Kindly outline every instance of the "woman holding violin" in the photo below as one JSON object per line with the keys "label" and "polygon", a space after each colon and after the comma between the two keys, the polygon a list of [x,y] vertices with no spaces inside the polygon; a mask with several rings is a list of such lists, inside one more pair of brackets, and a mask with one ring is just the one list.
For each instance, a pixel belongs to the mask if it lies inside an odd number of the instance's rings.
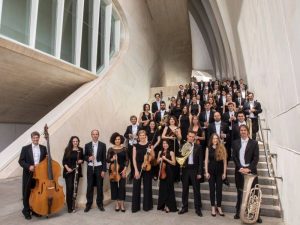
{"label": "woman holding violin", "polygon": [[[78,186],[79,182],[79,178],[82,177],[82,170],[81,165],[83,162],[83,150],[79,145],[80,141],[78,137],[76,136],[72,136],[69,141],[67,146],[65,150],[62,162],[63,167],[63,177],[65,178],[66,186],[66,200],[68,209],[68,213],[75,212],[75,208],[73,208],[75,199],[73,199],[74,189],[75,188],[76,193],[77,193]],[[75,176],[76,172],[78,172],[77,181],[75,182]],[[75,184],[76,182],[76,188],[75,186],[74,188]]]}
{"label": "woman holding violin", "polygon": [[189,130],[194,132],[196,135],[195,139],[196,143],[196,144],[201,145],[204,150],[205,144],[204,146],[205,142],[204,143],[205,139],[205,133],[202,128],[200,124],[198,116],[192,116],[192,119],[191,124]]}
{"label": "woman holding violin", "polygon": [[141,180],[143,180],[143,210],[148,211],[153,209],[152,188],[151,162],[155,156],[153,146],[148,144],[146,132],[145,130],[140,130],[138,133],[138,138],[139,142],[133,147],[133,154],[134,176],[133,182],[132,205],[132,212],[134,213],[140,210],[141,194]]}
{"label": "woman holding violin", "polygon": [[147,103],[143,105],[143,112],[140,113],[138,123],[139,121],[140,129],[147,130],[149,127],[149,123],[151,119],[152,121],[153,117],[153,116],[150,111],[150,105]]}
{"label": "woman holding violin", "polygon": [[127,149],[123,145],[124,141],[124,137],[116,132],[112,134],[110,139],[110,143],[114,146],[108,149],[107,158],[107,162],[110,164],[109,169],[109,175],[111,191],[111,199],[115,201],[115,211],[119,211],[124,212],[126,211],[124,204],[126,192],[126,172],[128,165],[129,161]]}
{"label": "woman holding violin", "polygon": [[[174,152],[175,156],[180,156],[179,149],[179,144],[182,138],[181,131],[181,130],[178,126],[178,122],[176,118],[177,117],[171,116],[169,120],[169,122],[168,126],[165,127],[163,132],[162,135],[162,139],[166,139],[169,140],[170,144],[170,150]],[[180,169],[179,165],[176,165],[174,168],[174,180],[175,182],[179,182],[180,180]]]}
{"label": "woman holding violin", "polygon": [[162,149],[158,154],[157,162],[159,166],[159,194],[157,210],[164,210],[166,213],[171,212],[176,212],[177,210],[175,195],[174,186],[173,179],[174,181],[173,174],[173,168],[176,164],[175,156],[174,152],[169,150],[169,141],[167,140],[163,140],[162,145]]}

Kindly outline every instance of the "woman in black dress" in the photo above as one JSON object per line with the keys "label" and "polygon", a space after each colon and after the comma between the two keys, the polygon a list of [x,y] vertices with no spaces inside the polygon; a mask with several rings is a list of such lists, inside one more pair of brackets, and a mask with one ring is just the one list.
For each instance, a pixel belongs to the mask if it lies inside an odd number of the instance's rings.
{"label": "woman in black dress", "polygon": [[205,143],[205,141],[204,143],[205,137],[205,133],[202,128],[199,122],[199,118],[196,116],[192,116],[192,119],[191,124],[189,130],[193,131],[196,134],[195,139],[196,144],[200,144],[203,148]]}
{"label": "woman in black dress", "polygon": [[188,110],[188,106],[184,106],[182,110],[182,113],[179,118],[179,126],[181,130],[182,136],[182,145],[185,141],[186,142],[188,132],[188,128],[189,129],[192,116],[190,115]]}
{"label": "woman in black dress", "polygon": [[[155,155],[155,159],[157,158],[160,144],[161,138],[160,132],[157,127],[155,121],[151,120],[149,124],[149,130],[147,131],[148,141],[153,147]],[[158,172],[158,167],[155,162],[151,169],[152,171],[152,175],[154,180],[157,180]],[[156,160],[153,161],[156,162]]]}
{"label": "woman in black dress", "polygon": [[215,199],[215,195],[217,202],[217,210],[220,216],[224,216],[221,206],[222,198],[222,187],[223,181],[226,177],[227,163],[227,153],[226,149],[220,140],[219,136],[215,133],[211,135],[206,151],[205,158],[205,176],[209,183],[210,196],[211,206],[211,215],[216,217]]}
{"label": "woman in black dress", "polygon": [[82,177],[82,170],[81,165],[83,162],[83,150],[79,145],[80,141],[78,137],[76,136],[72,136],[69,141],[67,146],[65,150],[62,162],[63,167],[63,177],[65,178],[66,186],[66,200],[68,209],[68,213],[75,212],[75,208],[73,208],[73,202],[74,182],[76,170],[76,166],[78,163],[78,173],[77,188],[76,192],[77,192],[79,183],[79,178]]}
{"label": "woman in black dress", "polygon": [[167,140],[163,140],[162,145],[162,149],[159,153],[158,155],[157,162],[160,166],[159,190],[159,194],[157,210],[164,210],[166,213],[171,212],[176,212],[177,210],[175,195],[174,186],[173,179],[174,181],[173,174],[173,168],[176,164],[175,156],[174,152],[169,150],[169,143]]}
{"label": "woman in black dress", "polygon": [[118,133],[116,132],[114,133],[113,133],[110,139],[110,143],[113,144],[113,147],[109,148],[107,154],[107,162],[110,163],[109,169],[109,173],[111,176],[112,170],[112,165],[116,166],[116,162],[119,166],[117,173],[120,174],[120,180],[118,181],[110,179],[111,195],[111,200],[115,200],[115,211],[119,211],[126,212],[124,204],[126,192],[126,172],[128,165],[129,162],[127,149],[123,146],[124,141],[124,137]]}
{"label": "woman in black dress", "polygon": [[147,130],[149,127],[149,123],[151,119],[152,121],[153,117],[153,116],[150,111],[150,105],[146,103],[146,104],[143,105],[143,112],[140,113],[139,119],[138,121],[140,125],[140,129]]}
{"label": "woman in black dress", "polygon": [[[182,138],[181,131],[181,130],[178,126],[178,122],[176,118],[173,116],[171,116],[169,120],[169,125],[165,127],[162,135],[162,139],[166,139],[169,140],[170,144],[170,150],[174,152],[175,156],[180,156],[179,149],[179,145]],[[175,182],[179,182],[180,180],[180,168],[178,164],[177,164],[174,169],[174,180]]]}
{"label": "woman in black dress", "polygon": [[176,101],[176,106],[172,108],[170,115],[173,116],[175,116],[177,120],[178,120],[182,112],[181,100],[179,99],[177,100]]}
{"label": "woman in black dress", "polygon": [[148,211],[153,209],[152,188],[152,176],[151,171],[142,170],[142,166],[145,159],[153,160],[155,156],[153,148],[147,141],[147,136],[145,130],[140,130],[138,133],[139,142],[133,147],[133,153],[134,177],[133,182],[132,205],[132,212],[134,213],[140,210],[141,194],[141,181],[143,178],[143,210]]}

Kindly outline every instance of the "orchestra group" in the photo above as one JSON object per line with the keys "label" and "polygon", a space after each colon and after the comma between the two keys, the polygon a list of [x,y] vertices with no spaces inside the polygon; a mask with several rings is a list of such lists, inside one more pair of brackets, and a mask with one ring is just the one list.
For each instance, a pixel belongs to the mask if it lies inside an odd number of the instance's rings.
{"label": "orchestra group", "polygon": [[[155,94],[152,104],[143,104],[142,111],[138,116],[130,115],[130,123],[125,130],[124,135],[116,132],[111,135],[110,141],[111,147],[107,149],[106,144],[101,141],[100,131],[96,129],[91,130],[91,141],[81,148],[78,136],[72,136],[67,144],[62,161],[63,171],[66,187],[66,203],[69,213],[75,212],[74,194],[77,190],[82,174],[82,165],[85,161],[87,165],[87,174],[86,205],[84,210],[87,214],[91,208],[93,202],[94,186],[97,191],[96,203],[100,211],[105,211],[103,204],[103,181],[107,171],[110,180],[111,198],[115,203],[115,211],[125,212],[126,184],[132,182],[132,197],[131,212],[135,213],[141,210],[141,198],[143,211],[153,210],[152,188],[155,184],[159,188],[158,195],[157,210],[182,214],[188,212],[189,186],[193,187],[195,213],[202,218],[201,183],[208,182],[209,186],[211,209],[211,216],[224,216],[222,209],[222,184],[230,185],[227,176],[227,165],[231,159],[235,165],[235,180],[237,192],[236,214],[233,219],[239,219],[243,193],[244,174],[257,174],[257,166],[259,158],[259,149],[256,135],[259,129],[258,122],[258,116],[262,111],[260,103],[254,99],[254,93],[249,91],[247,85],[242,80],[214,80],[195,82],[180,86],[174,97],[164,100],[161,92]],[[34,131],[31,135],[32,143],[23,147],[19,159],[19,163],[23,169],[23,214],[26,219],[31,219],[31,215],[41,216],[30,207],[29,201],[30,193],[36,182],[32,175],[40,162],[46,158],[47,148],[39,143],[40,134]],[[175,183],[181,183],[182,190],[181,205],[177,205],[174,187]],[[258,217],[257,222],[261,224],[262,218]],[[259,182],[256,178],[254,183]]]}

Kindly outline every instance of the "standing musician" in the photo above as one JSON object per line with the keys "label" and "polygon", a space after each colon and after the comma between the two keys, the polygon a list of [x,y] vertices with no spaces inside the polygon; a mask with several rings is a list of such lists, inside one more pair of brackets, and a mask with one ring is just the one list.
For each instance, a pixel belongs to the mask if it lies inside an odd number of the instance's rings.
{"label": "standing musician", "polygon": [[[143,210],[148,211],[153,209],[152,188],[151,160],[155,157],[153,146],[149,145],[147,139],[146,130],[140,130],[138,134],[139,141],[133,148],[133,162],[135,174],[133,181],[132,205],[132,214],[140,210],[141,194],[141,181],[143,178]],[[150,164],[150,169],[148,168]]]}
{"label": "standing musician", "polygon": [[130,169],[129,180],[132,180],[134,176],[134,169],[132,159],[132,152],[134,144],[138,143],[137,142],[137,134],[139,130],[139,128],[137,122],[137,117],[134,115],[133,114],[130,118],[131,125],[127,126],[127,128],[125,132],[124,136],[128,141],[128,146],[127,144],[128,150],[128,155],[130,162]]}
{"label": "standing musician", "polygon": [[[83,162],[83,150],[79,145],[80,141],[78,137],[76,136],[72,136],[69,141],[64,153],[62,164],[64,168],[63,171],[63,177],[65,178],[66,186],[66,200],[68,209],[68,213],[75,212],[75,208],[72,207],[76,205],[75,204],[73,197],[74,191],[77,193],[79,181],[79,178],[82,177],[82,170],[81,165]],[[75,182],[75,178],[76,170],[77,169],[78,174],[76,182],[76,187],[74,186]]]}
{"label": "standing musician", "polygon": [[147,130],[149,127],[149,123],[151,119],[152,121],[152,117],[153,117],[150,111],[150,105],[146,103],[146,104],[143,105],[143,112],[140,113],[139,120],[140,129],[142,129]]}
{"label": "standing musician", "polygon": [[214,122],[209,124],[208,129],[208,135],[207,139],[208,141],[210,137],[213,133],[217,133],[222,140],[222,141],[226,142],[229,137],[229,128],[227,124],[221,121],[221,114],[219,112],[215,112],[214,115]]}
{"label": "standing musician", "polygon": [[160,110],[160,107],[161,97],[159,93],[157,93],[153,96],[155,97],[155,101],[153,103],[152,101],[151,110],[153,114]]}
{"label": "standing musician", "polygon": [[[158,155],[161,138],[160,131],[159,133],[158,128],[156,125],[155,121],[151,120],[149,125],[149,129],[147,132],[148,141],[153,147],[155,155],[155,159],[156,159]],[[152,173],[154,181],[155,180],[157,180],[158,173],[158,169],[159,169],[157,165],[156,164],[156,160],[153,160],[154,163],[151,168]]]}
{"label": "standing musician", "polygon": [[196,144],[200,144],[202,147],[203,150],[204,148],[205,132],[203,130],[199,122],[199,120],[197,116],[192,116],[192,120],[189,130],[190,130],[196,133],[195,140]]}
{"label": "standing musician", "polygon": [[[204,131],[206,137],[208,136],[208,127],[210,123],[214,122],[214,112],[211,108],[211,106],[210,102],[205,102],[204,106],[205,110],[204,111],[200,113],[199,120],[200,124]],[[207,143],[206,139],[205,138],[203,145],[202,146],[206,147]]]}
{"label": "standing musician", "polygon": [[[171,116],[169,120],[169,125],[164,128],[162,135],[162,139],[166,139],[170,141],[170,150],[174,152],[175,156],[179,156],[179,142],[181,141],[182,137],[180,128],[178,127],[178,123],[177,119],[173,116]],[[180,180],[180,170],[179,165],[176,165],[174,169],[174,180],[175,182],[179,182]]]}
{"label": "standing musician", "polygon": [[182,110],[182,112],[179,118],[179,126],[181,130],[182,136],[182,141],[185,142],[186,142],[186,141],[188,130],[189,129],[192,117],[189,113],[188,108],[188,106],[184,106]]}
{"label": "standing musician", "polygon": [[164,210],[166,213],[171,212],[176,212],[177,210],[174,187],[173,176],[173,171],[172,166],[173,168],[176,164],[175,156],[174,152],[169,150],[169,141],[167,140],[163,140],[162,143],[162,149],[158,154],[157,162],[159,165],[159,193],[157,210]]}
{"label": "standing musician", "polygon": [[163,120],[166,115],[168,115],[168,112],[166,110],[166,105],[164,101],[161,101],[160,106],[160,110],[155,113],[154,118],[155,122],[158,124],[162,125]]}
{"label": "standing musician", "polygon": [[237,121],[234,125],[233,123],[232,132],[232,141],[237,140],[235,139],[240,139],[240,131],[239,129],[241,125],[247,125],[245,120],[245,116],[243,112],[241,111],[237,113]]}
{"label": "standing musician", "polygon": [[[245,125],[240,125],[240,134],[241,138],[234,141],[232,146],[233,150],[233,158],[235,165],[235,179],[237,191],[237,195],[236,212],[234,219],[240,219],[240,211],[242,200],[244,181],[244,174],[250,174],[248,173],[257,174],[257,166],[259,159],[259,146],[257,141],[253,139],[249,138],[249,128]],[[252,186],[258,183],[257,176],[253,182]],[[257,223],[262,223],[262,218],[258,217]]]}
{"label": "standing musician", "polygon": [[33,215],[40,216],[30,210],[29,201],[30,193],[32,188],[34,188],[36,182],[35,181],[32,177],[36,166],[43,160],[44,160],[47,154],[47,150],[45,146],[39,144],[40,134],[36,131],[35,131],[31,133],[31,137],[32,143],[26,146],[22,147],[21,153],[18,161],[20,165],[23,169],[22,185],[23,207],[23,208],[22,212],[25,218],[25,219],[30,220],[31,218],[31,212]]}
{"label": "standing musician", "polygon": [[250,92],[248,94],[248,102],[245,102],[243,109],[243,110],[247,116],[248,115],[252,122],[252,139],[256,140],[256,134],[259,130],[258,118],[258,114],[262,113],[261,105],[258,101],[254,101],[254,94]]}
{"label": "standing musician", "polygon": [[203,152],[201,146],[194,143],[196,134],[192,131],[189,131],[188,134],[187,138],[187,142],[190,143],[191,147],[190,146],[190,151],[192,151],[186,160],[182,169],[182,207],[178,214],[183,214],[187,212],[188,212],[188,204],[189,184],[191,183],[193,187],[194,197],[194,204],[196,212],[198,216],[202,217],[201,207],[202,207],[201,201],[200,188],[200,180],[203,175]]}
{"label": "standing musician", "polygon": [[111,192],[111,200],[116,200],[115,211],[119,211],[124,212],[126,211],[124,204],[126,192],[126,187],[125,189],[126,181],[126,172],[129,162],[128,158],[127,149],[123,145],[124,141],[124,137],[119,134],[116,132],[111,135],[110,142],[114,147],[109,148],[107,154],[107,161],[110,165],[109,169],[109,173]]}
{"label": "standing musician", "polygon": [[106,144],[98,140],[99,138],[99,130],[94,129],[91,132],[92,141],[85,145],[85,159],[88,163],[87,170],[87,191],[86,196],[87,200],[86,207],[83,212],[88,212],[91,208],[93,201],[94,188],[94,184],[96,183],[97,191],[97,197],[96,201],[99,211],[105,211],[103,204],[103,179],[105,175],[106,169],[107,171],[106,164]]}
{"label": "standing musician", "polygon": [[222,145],[218,135],[214,133],[211,136],[208,145],[206,149],[205,160],[205,176],[209,183],[210,196],[211,206],[211,214],[214,218],[216,216],[215,197],[217,200],[217,209],[220,216],[224,216],[221,206],[222,198],[222,187],[223,181],[226,177],[227,165],[227,153],[225,148],[223,144]]}

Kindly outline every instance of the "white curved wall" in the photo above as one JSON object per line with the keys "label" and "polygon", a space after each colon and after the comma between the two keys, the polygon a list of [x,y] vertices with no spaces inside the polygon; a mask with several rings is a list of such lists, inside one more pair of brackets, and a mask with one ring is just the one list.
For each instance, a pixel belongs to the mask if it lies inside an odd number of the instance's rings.
{"label": "white curved wall", "polygon": [[190,26],[191,32],[192,52],[192,64],[193,70],[208,71],[213,71],[213,67],[212,64],[207,48],[206,44],[204,40],[201,32],[191,13],[189,13]]}
{"label": "white curved wall", "polygon": [[235,51],[236,55],[242,57],[239,61],[237,71],[243,72],[244,67],[250,89],[254,91],[257,99],[261,101],[264,112],[264,116],[267,120],[271,129],[270,140],[271,152],[278,152],[277,168],[277,175],[283,177],[283,181],[278,180],[279,192],[282,204],[285,222],[290,225],[299,224],[300,218],[297,206],[300,201],[300,196],[299,192],[300,180],[298,173],[300,166],[300,146],[299,142],[300,108],[300,67],[299,63],[300,59],[300,33],[298,27],[300,23],[300,5],[298,0],[255,0],[251,1],[231,0],[216,0],[225,24],[231,46]]}

